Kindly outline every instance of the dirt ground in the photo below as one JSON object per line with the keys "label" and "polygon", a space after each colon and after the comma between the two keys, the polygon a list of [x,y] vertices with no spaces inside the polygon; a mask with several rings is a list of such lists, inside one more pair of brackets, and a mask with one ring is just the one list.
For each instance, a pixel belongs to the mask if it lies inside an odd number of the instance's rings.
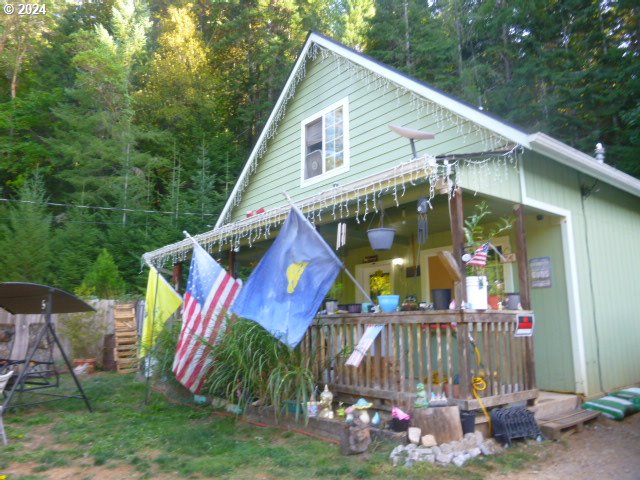
{"label": "dirt ground", "polygon": [[[562,480],[585,479],[640,480],[640,412],[619,423],[602,417],[588,424],[582,432],[569,434],[560,440],[549,444],[544,449],[545,455],[526,469],[516,473],[489,475],[486,480]],[[144,477],[132,466],[127,464],[115,466],[93,466],[89,460],[61,468],[53,468],[37,474],[41,478],[55,480],[98,479],[102,478],[119,479],[136,479]],[[10,480],[15,477],[34,475],[34,465],[26,464],[16,464],[1,472]],[[44,427],[25,448],[36,449],[52,439]],[[160,480],[175,478],[173,474],[156,474],[153,478]],[[153,457],[153,452],[149,452],[149,458]]]}
{"label": "dirt ground", "polygon": [[507,475],[497,475],[496,479],[508,478],[512,480],[556,480],[591,479],[640,480],[640,413],[636,413],[620,422],[611,420],[601,416],[587,425],[582,432],[570,434],[564,438],[552,444],[550,448],[545,448],[546,457],[524,471]]}

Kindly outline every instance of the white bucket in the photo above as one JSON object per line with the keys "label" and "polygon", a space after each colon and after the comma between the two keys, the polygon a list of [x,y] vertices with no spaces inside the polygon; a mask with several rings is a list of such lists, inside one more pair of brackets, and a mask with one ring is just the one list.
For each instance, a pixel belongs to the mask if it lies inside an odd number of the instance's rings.
{"label": "white bucket", "polygon": [[466,278],[467,301],[469,308],[477,310],[486,310],[488,307],[488,284],[486,276],[470,276]]}

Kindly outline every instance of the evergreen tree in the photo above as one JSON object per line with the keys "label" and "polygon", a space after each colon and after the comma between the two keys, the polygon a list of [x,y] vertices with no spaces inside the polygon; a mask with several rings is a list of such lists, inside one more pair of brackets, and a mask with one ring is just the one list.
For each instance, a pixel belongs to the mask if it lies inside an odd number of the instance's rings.
{"label": "evergreen tree", "polygon": [[124,293],[125,285],[113,257],[107,249],[103,248],[95,262],[88,270],[81,285],[76,292],[84,297],[91,296],[103,299],[115,299]]}
{"label": "evergreen tree", "polygon": [[19,199],[8,208],[6,221],[0,225],[0,275],[1,281],[24,281],[38,283],[46,283],[56,277],[50,269],[52,252],[50,240],[51,226],[51,215],[47,213],[44,185],[41,175],[37,174],[25,182],[20,190]]}

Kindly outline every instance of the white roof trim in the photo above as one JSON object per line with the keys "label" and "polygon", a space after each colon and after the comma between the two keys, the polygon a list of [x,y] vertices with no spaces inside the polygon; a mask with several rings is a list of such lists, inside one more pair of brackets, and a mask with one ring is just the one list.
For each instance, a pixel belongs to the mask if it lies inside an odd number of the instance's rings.
{"label": "white roof trim", "polygon": [[485,128],[519,145],[545,155],[561,163],[593,176],[634,195],[640,196],[640,181],[608,165],[599,164],[590,156],[544,134],[538,133],[530,135],[475,108],[442,93],[389,67],[375,61],[336,42],[316,33],[311,32],[280,95],[215,225],[214,230],[223,225],[233,206],[235,199],[251,171],[256,157],[267,140],[268,133],[276,121],[282,106],[288,101],[291,95],[291,89],[301,69],[305,68],[308,53],[314,44],[326,49],[410,91],[447,109],[459,116]]}
{"label": "white roof trim", "polygon": [[564,165],[568,166],[602,181],[612,185],[635,196],[640,196],[640,180],[633,177],[609,165],[598,163],[595,158],[578,150],[543,133],[539,132],[529,136],[528,142],[530,149],[555,160]]}
{"label": "white roof trim", "polygon": [[470,121],[496,133],[517,144],[528,147],[528,138],[527,134],[490,116],[475,108],[458,101],[390,68],[323,36],[316,33],[311,33],[308,38],[284,87],[231,193],[214,227],[217,228],[223,225],[233,206],[235,198],[246,178],[250,173],[255,159],[262,147],[263,142],[267,141],[267,135],[275,121],[283,104],[289,99],[290,91],[300,70],[305,67],[307,55],[314,44],[333,52],[362,67],[372,71],[384,78],[414,93],[442,106],[448,110]]}
{"label": "white roof trim", "polygon": [[287,81],[255,145],[241,173],[238,178],[230,195],[213,229],[220,227],[232,207],[234,198],[237,195],[246,176],[250,174],[251,167],[255,158],[260,150],[261,145],[266,139],[269,128],[275,121],[277,115],[282,105],[288,98],[288,93],[300,68],[304,66],[308,52],[312,44],[311,40],[312,34],[305,44]]}

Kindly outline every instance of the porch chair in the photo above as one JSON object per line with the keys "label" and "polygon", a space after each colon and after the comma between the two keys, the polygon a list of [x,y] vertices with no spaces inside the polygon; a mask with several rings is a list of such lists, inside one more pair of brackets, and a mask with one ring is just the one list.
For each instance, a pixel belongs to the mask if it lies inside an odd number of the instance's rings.
{"label": "porch chair", "polygon": [[[7,372],[7,373],[0,375],[0,396],[2,395],[7,384],[9,380],[13,375],[15,373],[12,371]],[[0,434],[2,437],[3,443],[5,446],[8,444],[5,431],[3,420],[3,415],[4,413],[2,404],[0,407]]]}

